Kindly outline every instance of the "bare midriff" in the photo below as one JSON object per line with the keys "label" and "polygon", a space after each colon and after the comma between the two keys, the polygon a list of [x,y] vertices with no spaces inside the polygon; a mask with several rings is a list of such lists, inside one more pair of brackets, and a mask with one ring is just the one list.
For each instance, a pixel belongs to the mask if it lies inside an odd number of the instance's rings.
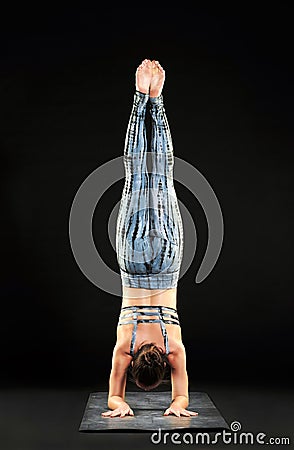
{"label": "bare midriff", "polygon": [[136,306],[148,305],[149,306],[165,306],[177,309],[177,288],[167,289],[151,289],[135,288],[131,288],[123,286],[122,288],[123,292],[122,307],[135,305]]}

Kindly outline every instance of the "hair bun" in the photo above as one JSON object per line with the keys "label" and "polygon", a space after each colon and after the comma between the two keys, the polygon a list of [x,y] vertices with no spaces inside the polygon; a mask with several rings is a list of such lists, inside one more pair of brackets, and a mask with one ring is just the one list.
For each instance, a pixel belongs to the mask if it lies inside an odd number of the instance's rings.
{"label": "hair bun", "polygon": [[161,359],[157,348],[154,344],[149,350],[144,353],[144,359],[146,364],[152,366],[156,363],[159,365],[160,365],[160,359]]}

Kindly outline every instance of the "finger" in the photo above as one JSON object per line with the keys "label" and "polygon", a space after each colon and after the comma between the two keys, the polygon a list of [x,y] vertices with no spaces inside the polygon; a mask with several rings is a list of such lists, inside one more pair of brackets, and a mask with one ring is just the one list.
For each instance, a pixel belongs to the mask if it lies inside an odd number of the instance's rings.
{"label": "finger", "polygon": [[119,415],[120,415],[120,411],[113,411],[111,415],[109,416],[111,417],[115,417]]}
{"label": "finger", "polygon": [[130,409],[130,415],[134,416],[134,413],[132,409]]}
{"label": "finger", "polygon": [[171,409],[172,414],[173,413],[178,417],[180,417],[180,412],[173,409]]}
{"label": "finger", "polygon": [[190,417],[190,415],[189,411],[185,410],[183,410],[182,412],[181,410],[181,414],[184,416],[186,416]]}
{"label": "finger", "polygon": [[106,412],[100,413],[104,416],[108,416],[114,411],[111,410]]}
{"label": "finger", "polygon": [[190,411],[190,414],[193,415],[198,415],[198,412],[196,412]]}
{"label": "finger", "polygon": [[170,412],[170,408],[166,409],[166,411],[164,413],[164,415],[168,415]]}

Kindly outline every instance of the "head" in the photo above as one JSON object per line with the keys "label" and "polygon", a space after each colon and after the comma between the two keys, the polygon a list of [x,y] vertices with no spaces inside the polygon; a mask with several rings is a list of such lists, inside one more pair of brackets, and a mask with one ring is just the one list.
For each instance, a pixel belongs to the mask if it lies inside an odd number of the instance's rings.
{"label": "head", "polygon": [[137,386],[147,391],[156,388],[163,380],[165,376],[166,368],[168,361],[163,349],[159,347],[153,343],[148,343],[143,345],[142,345],[134,355],[131,364],[131,374]]}

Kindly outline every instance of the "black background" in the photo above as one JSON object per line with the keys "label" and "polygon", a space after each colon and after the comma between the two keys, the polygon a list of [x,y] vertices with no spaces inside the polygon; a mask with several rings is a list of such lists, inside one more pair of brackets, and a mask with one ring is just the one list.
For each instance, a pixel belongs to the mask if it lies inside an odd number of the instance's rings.
{"label": "black background", "polygon": [[[293,107],[292,32],[293,12],[288,6],[257,8],[235,6],[191,9],[153,7],[125,9],[74,6],[55,9],[24,6],[16,11],[3,11],[1,22],[1,258],[2,262],[1,277],[1,385],[50,386],[107,386],[121,299],[97,288],[83,275],[73,257],[68,234],[69,213],[76,192],[87,176],[103,163],[122,155],[124,140],[134,89],[134,72],[144,58],[158,59],[166,71],[165,104],[173,138],[175,155],[195,166],[206,178],[216,194],[222,209],[225,230],[223,247],[218,261],[210,276],[197,286],[194,281],[207,245],[207,223],[199,203],[185,187],[175,181],[176,194],[193,216],[199,238],[197,253],[189,271],[180,279],[178,289],[178,307],[187,354],[187,366],[191,384],[197,388],[203,381],[258,384],[290,384],[293,341],[293,295],[292,288],[293,236],[292,181]],[[107,235],[108,216],[120,198],[123,183],[123,179],[106,192],[96,208],[93,223],[93,232],[99,253],[112,269],[118,271],[115,254]]]}

